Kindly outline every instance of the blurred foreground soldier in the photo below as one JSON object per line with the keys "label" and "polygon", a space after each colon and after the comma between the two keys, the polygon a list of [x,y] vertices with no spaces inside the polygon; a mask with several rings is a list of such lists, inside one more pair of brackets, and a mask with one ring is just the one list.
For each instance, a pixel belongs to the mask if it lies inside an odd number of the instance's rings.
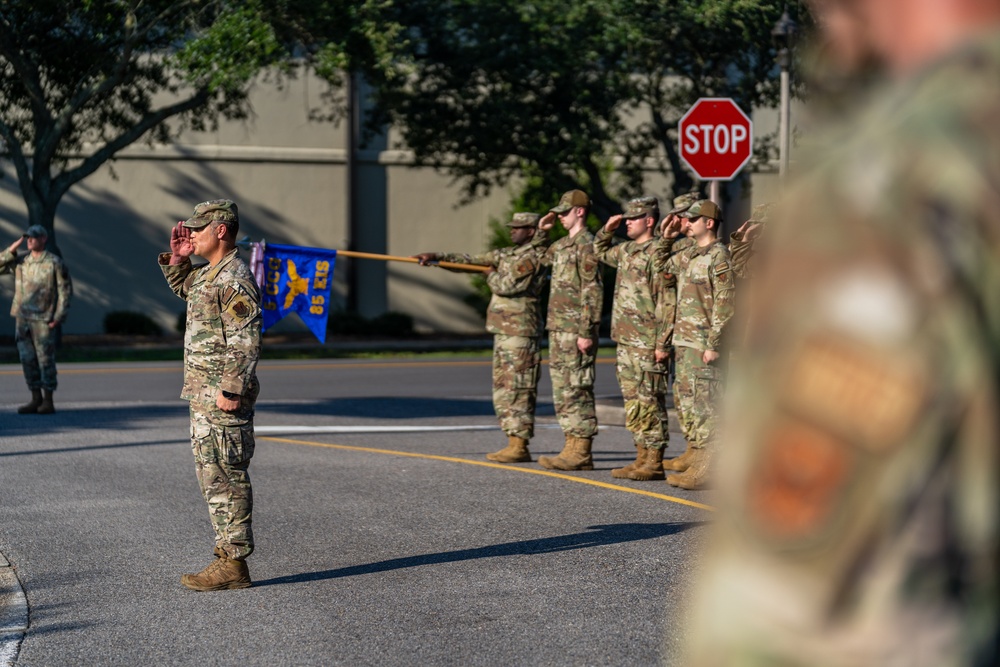
{"label": "blurred foreground soldier", "polygon": [[743,280],[752,276],[755,266],[751,259],[755,255],[757,242],[768,220],[773,204],[767,203],[755,206],[749,219],[738,229],[731,233],[729,248],[732,260],[733,272],[738,280]]}
{"label": "blurred foreground soldier", "polygon": [[[49,414],[54,412],[53,393],[57,387],[56,346],[59,336],[59,328],[66,317],[72,293],[72,283],[67,269],[61,258],[46,250],[47,232],[43,226],[36,224],[30,226],[23,235],[0,254],[0,274],[15,272],[15,282],[11,313],[15,320],[15,338],[24,376],[32,397],[30,402],[17,408],[20,414]],[[19,257],[17,248],[26,242],[27,253]]]}
{"label": "blurred foreground soldier", "polygon": [[[184,385],[181,397],[190,403],[191,439],[200,488],[208,504],[215,535],[214,560],[199,574],[183,574],[182,585],[200,591],[246,588],[252,584],[245,560],[253,551],[252,514],[253,497],[248,468],[255,446],[253,419],[259,385],[255,372],[261,349],[261,317],[259,289],[247,264],[238,256],[235,241],[239,225],[237,204],[229,200],[213,200],[196,205],[192,217],[172,228],[170,241],[171,253],[159,254],[158,262],[172,291],[187,302]],[[193,267],[190,257],[194,253],[209,263]]]}
{"label": "blurred foreground soldier", "polygon": [[720,361],[725,329],[734,312],[734,280],[728,248],[718,239],[717,232],[722,216],[720,208],[710,200],[701,200],[690,206],[684,213],[686,234],[694,243],[680,254],[670,254],[672,242],[678,231],[677,225],[668,225],[659,242],[657,268],[677,276],[677,301],[673,337],[677,374],[674,398],[678,405],[689,447],[681,456],[671,460],[664,466],[678,473],[666,476],[668,484],[691,490],[706,487],[711,461],[717,450],[717,409],[721,396],[722,370]]}
{"label": "blurred foreground soldier", "polygon": [[[654,230],[659,214],[657,200],[652,196],[627,201],[624,214],[612,216],[596,236],[594,247],[599,261],[617,268],[610,336],[617,342],[616,372],[625,404],[626,428],[632,433],[637,451],[635,462],[611,471],[613,477],[645,481],[664,478],[663,453],[669,437],[666,406],[666,376],[675,306],[673,287],[663,273],[654,270]],[[629,241],[613,245],[613,235],[623,219],[626,224]]]}
{"label": "blurred foreground soldier", "polygon": [[549,366],[556,414],[565,436],[565,447],[557,457],[539,457],[539,464],[547,469],[570,470],[593,470],[592,441],[598,430],[594,397],[595,365],[603,296],[603,285],[598,261],[593,249],[593,234],[585,227],[590,205],[590,198],[579,189],[564,193],[559,202],[540,222],[540,230],[534,242],[544,246],[547,242],[547,232],[557,216],[568,234],[551,245],[540,257],[542,265],[552,269],[546,325],[549,341]]}
{"label": "blurred foreground soldier", "polygon": [[424,253],[413,256],[423,264],[433,261],[441,261],[490,266],[493,270],[487,274],[487,282],[492,292],[486,322],[487,330],[494,335],[493,358],[493,404],[501,428],[508,437],[508,444],[500,450],[486,455],[487,459],[503,463],[530,462],[529,442],[533,435],[540,363],[541,308],[540,298],[544,288],[545,273],[539,260],[540,250],[530,244],[541,216],[537,213],[521,212],[514,214],[508,225],[514,246],[494,250],[478,255],[447,253]]}
{"label": "blurred foreground soldier", "polygon": [[756,306],[746,352],[730,387],[734,399],[715,543],[707,544],[704,578],[697,584],[693,650],[683,664],[700,667],[756,665],[809,666],[904,665],[912,667],[999,665],[1000,466],[1000,136],[1000,1],[988,0],[827,0],[810,3],[835,56],[860,62],[876,58],[890,79],[822,139],[797,185],[778,206],[763,241],[771,258],[749,284]]}

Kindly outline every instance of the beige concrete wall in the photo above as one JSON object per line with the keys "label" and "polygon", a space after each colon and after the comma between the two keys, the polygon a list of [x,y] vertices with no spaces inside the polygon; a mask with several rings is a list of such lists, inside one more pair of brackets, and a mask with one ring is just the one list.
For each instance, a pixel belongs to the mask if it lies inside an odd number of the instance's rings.
{"label": "beige concrete wall", "polygon": [[[60,205],[56,222],[57,241],[74,280],[75,296],[65,329],[66,333],[102,333],[103,318],[109,311],[126,310],[148,313],[164,328],[171,331],[185,304],[168,291],[156,262],[156,254],[168,250],[170,226],[189,215],[197,202],[225,196],[238,202],[241,214],[241,234],[278,243],[345,249],[348,241],[346,197],[346,136],[344,126],[310,121],[308,115],[321,89],[317,82],[299,79],[281,90],[260,84],[253,94],[254,116],[245,123],[226,123],[215,132],[185,133],[175,145],[151,147],[136,144],[69,192]],[[479,251],[485,247],[487,218],[504,214],[508,199],[504,192],[468,207],[458,207],[459,195],[443,174],[405,167],[406,154],[362,151],[360,170],[362,181],[382,178],[387,184],[383,203],[362,197],[358,211],[363,226],[371,222],[373,212],[383,207],[387,214],[373,221],[384,229],[366,230],[366,237],[382,240],[383,247],[371,251],[407,255],[430,249]],[[360,304],[363,313],[371,315],[387,308],[413,314],[424,330],[482,331],[482,320],[459,299],[469,289],[467,277],[408,264],[358,260],[363,284],[373,293],[385,292],[388,298]],[[7,246],[27,226],[27,215],[13,169],[0,161],[0,244]],[[13,320],[7,315],[13,290],[13,276],[0,277],[0,332],[13,332]],[[346,259],[341,259],[334,279],[335,303],[344,304]],[[373,285],[370,276],[384,275],[387,285]],[[281,328],[305,330],[294,321]]]}
{"label": "beige concrete wall", "polygon": [[[254,114],[247,122],[225,123],[216,132],[185,132],[174,145],[153,147],[135,145],[73,189],[61,202],[56,223],[57,240],[74,279],[75,293],[66,333],[101,333],[104,315],[117,309],[148,313],[164,328],[171,331],[185,304],[170,293],[155,262],[157,253],[168,250],[170,226],[189,215],[196,202],[226,196],[239,202],[241,217],[241,234],[272,242],[328,248],[348,248],[346,127],[309,120],[309,111],[318,105],[322,84],[306,77],[288,81],[282,89],[262,81],[252,93]],[[359,250],[405,256],[424,251],[483,251],[487,247],[489,218],[501,219],[508,211],[511,193],[501,188],[473,204],[459,205],[461,194],[449,177],[429,168],[412,169],[408,154],[396,149],[396,140],[381,138],[360,151],[358,212],[361,228]],[[461,300],[470,290],[468,276],[406,263],[357,260],[361,284],[359,310],[370,317],[387,309],[412,314],[420,331],[482,332],[482,319]],[[0,245],[7,245],[27,226],[26,212],[11,165],[0,161]],[[13,287],[13,277],[0,277],[0,333],[13,332],[13,321],[7,314]],[[775,193],[774,178],[764,176],[760,187],[737,195],[746,211],[760,193],[769,198]],[[347,261],[343,257],[335,270],[334,304],[345,304]],[[651,173],[646,192],[666,196],[670,182]],[[282,323],[277,330],[305,330],[296,322]]]}

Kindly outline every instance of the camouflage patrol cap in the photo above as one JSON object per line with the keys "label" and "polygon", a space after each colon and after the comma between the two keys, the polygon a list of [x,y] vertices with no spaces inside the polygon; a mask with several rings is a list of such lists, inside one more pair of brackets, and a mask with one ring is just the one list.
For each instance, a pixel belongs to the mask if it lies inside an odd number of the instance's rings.
{"label": "camouflage patrol cap", "polygon": [[774,205],[773,203],[766,203],[757,205],[753,208],[751,216],[749,219],[750,222],[761,223],[767,223]]}
{"label": "camouflage patrol cap", "polygon": [[218,221],[237,227],[239,222],[238,207],[234,201],[226,199],[218,199],[204,202],[195,206],[192,216],[184,222],[184,226],[193,229],[199,229],[206,226],[214,221]]}
{"label": "camouflage patrol cap", "polygon": [[25,236],[32,238],[47,238],[48,234],[46,229],[42,225],[38,224],[30,225],[25,232]]}
{"label": "camouflage patrol cap", "polygon": [[548,210],[554,213],[561,214],[565,213],[576,207],[590,207],[590,200],[587,194],[580,190],[572,190],[563,194],[560,199],[558,204]]}
{"label": "camouflage patrol cap", "polygon": [[658,208],[658,201],[656,197],[648,196],[635,198],[627,202],[624,207],[623,218],[628,219],[643,218],[649,216],[656,216],[656,212]]}
{"label": "camouflage patrol cap", "polygon": [[712,201],[707,199],[698,201],[691,205],[689,209],[682,214],[682,216],[691,219],[699,217],[707,217],[719,221],[722,217],[722,212],[718,205]]}
{"label": "camouflage patrol cap", "polygon": [[513,214],[511,221],[507,222],[507,227],[513,228],[536,227],[541,216],[540,214],[528,212],[520,212]]}
{"label": "camouflage patrol cap", "polygon": [[690,208],[699,198],[699,193],[695,192],[691,192],[675,197],[672,202],[673,208],[666,214],[671,215],[676,215],[682,213]]}

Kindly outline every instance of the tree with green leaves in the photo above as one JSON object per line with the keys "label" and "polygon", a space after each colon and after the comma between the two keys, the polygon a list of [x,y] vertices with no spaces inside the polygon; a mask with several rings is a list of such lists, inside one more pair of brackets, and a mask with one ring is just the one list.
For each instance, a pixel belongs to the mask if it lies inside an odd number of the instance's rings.
{"label": "tree with green leaves", "polygon": [[53,223],[59,202],[70,189],[115,156],[122,149],[139,140],[165,141],[184,127],[204,128],[224,118],[237,118],[247,115],[247,86],[264,66],[274,63],[282,52],[274,31],[255,2],[204,2],[196,0],[7,0],[0,5],[0,138],[6,158],[12,163],[27,209],[30,224],[42,224],[49,232],[50,244],[54,239]]}
{"label": "tree with green leaves", "polygon": [[619,200],[642,190],[644,173],[652,168],[672,177],[674,193],[688,191],[694,184],[678,156],[676,126],[683,113],[698,97],[732,97],[746,110],[775,103],[778,92],[775,53],[770,34],[786,3],[794,12],[801,3],[772,0],[412,0],[385,8],[388,19],[406,28],[407,40],[399,42],[392,68],[373,71],[376,109],[373,122],[394,124],[420,164],[434,165],[455,177],[470,200],[527,172],[542,178],[553,194],[578,187],[591,194],[596,213],[604,218],[617,210]]}

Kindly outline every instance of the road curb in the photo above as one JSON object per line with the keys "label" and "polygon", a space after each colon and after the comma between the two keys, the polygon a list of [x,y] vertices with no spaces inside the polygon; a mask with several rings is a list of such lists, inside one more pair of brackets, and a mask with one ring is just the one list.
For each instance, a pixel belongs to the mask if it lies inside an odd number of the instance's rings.
{"label": "road curb", "polygon": [[21,643],[28,626],[28,608],[26,598],[14,568],[2,553],[0,553],[0,667],[13,667],[17,659]]}

